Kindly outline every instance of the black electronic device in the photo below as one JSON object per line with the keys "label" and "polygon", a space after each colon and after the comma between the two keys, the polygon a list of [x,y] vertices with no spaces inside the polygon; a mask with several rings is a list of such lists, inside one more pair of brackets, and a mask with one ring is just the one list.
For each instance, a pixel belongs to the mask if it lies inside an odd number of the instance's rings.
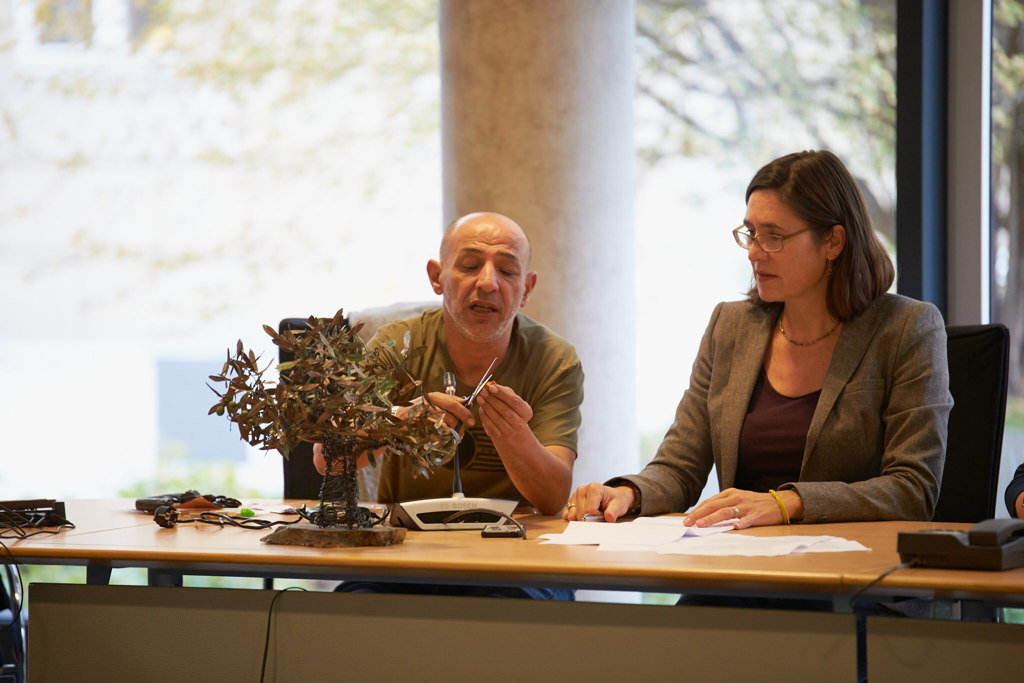
{"label": "black electronic device", "polygon": [[914,562],[916,566],[939,568],[978,569],[1001,571],[1024,566],[1024,519],[988,519],[965,531],[936,529],[911,532],[899,532],[897,542],[897,549],[903,562]]}
{"label": "black electronic device", "polygon": [[182,493],[160,494],[160,495],[135,499],[135,505],[137,510],[145,512],[154,513],[160,508],[166,506],[182,506],[191,503],[191,507],[202,509],[236,508],[241,507],[241,501],[224,495],[202,494],[195,490],[189,490]]}
{"label": "black electronic device", "polygon": [[67,524],[64,502],[51,499],[33,499],[31,500],[18,500],[0,501],[0,528],[19,528],[23,529],[56,526],[61,526]]}
{"label": "black electronic device", "polygon": [[488,525],[483,528],[480,535],[485,538],[524,538],[524,529],[520,525],[514,524],[496,524],[494,525]]}
{"label": "black electronic device", "polygon": [[420,531],[467,529],[482,529],[489,525],[499,524],[511,516],[518,504],[516,500],[484,498],[468,498],[458,492],[449,498],[442,498],[408,501],[395,504],[391,517],[391,524]]}

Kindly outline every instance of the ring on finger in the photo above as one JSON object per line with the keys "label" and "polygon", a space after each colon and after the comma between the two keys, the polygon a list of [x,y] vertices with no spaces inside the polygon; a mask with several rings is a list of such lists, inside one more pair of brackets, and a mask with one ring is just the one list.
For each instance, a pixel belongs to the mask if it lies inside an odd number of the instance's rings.
{"label": "ring on finger", "polygon": [[733,514],[735,518],[739,518],[741,517],[741,513],[738,507],[733,505],[732,510]]}

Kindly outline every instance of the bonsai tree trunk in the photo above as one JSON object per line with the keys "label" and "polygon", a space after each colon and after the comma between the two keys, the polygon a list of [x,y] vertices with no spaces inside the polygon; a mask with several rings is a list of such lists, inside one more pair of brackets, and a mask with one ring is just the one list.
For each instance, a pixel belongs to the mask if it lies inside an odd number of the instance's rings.
{"label": "bonsai tree trunk", "polygon": [[324,478],[320,492],[320,508],[313,516],[315,523],[322,528],[331,527],[355,528],[373,526],[380,523],[366,508],[358,507],[358,496],[357,460],[359,453],[374,445],[354,437],[333,435],[325,437],[323,448],[326,465]]}

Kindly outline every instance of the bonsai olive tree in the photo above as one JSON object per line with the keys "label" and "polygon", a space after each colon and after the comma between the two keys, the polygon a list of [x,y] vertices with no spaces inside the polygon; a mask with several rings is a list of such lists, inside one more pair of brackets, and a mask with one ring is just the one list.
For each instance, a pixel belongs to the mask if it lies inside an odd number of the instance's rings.
{"label": "bonsai olive tree", "polygon": [[[358,506],[357,462],[364,454],[374,466],[380,453],[412,458],[422,476],[453,457],[456,446],[454,435],[441,418],[432,416],[421,382],[406,372],[407,361],[423,349],[410,349],[408,333],[400,350],[393,342],[370,350],[357,336],[361,324],[349,329],[341,309],[331,318],[308,317],[305,330],[280,333],[268,326],[263,327],[276,345],[294,359],[278,364],[278,381],[263,378],[272,363],[260,370],[257,356],[239,340],[233,355],[230,349],[220,374],[210,376],[210,380],[223,385],[223,392],[209,386],[219,398],[209,412],[227,416],[237,427],[243,440],[264,450],[277,450],[286,458],[299,442],[322,442],[327,466],[320,492],[320,506],[311,516],[319,527],[363,528],[379,524],[383,519]],[[394,414],[399,406],[410,406],[404,420]]]}

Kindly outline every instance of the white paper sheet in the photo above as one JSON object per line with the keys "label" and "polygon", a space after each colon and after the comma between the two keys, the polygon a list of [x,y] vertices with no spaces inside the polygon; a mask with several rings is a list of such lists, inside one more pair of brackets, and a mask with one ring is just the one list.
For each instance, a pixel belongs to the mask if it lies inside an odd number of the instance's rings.
{"label": "white paper sheet", "polygon": [[807,552],[839,552],[869,550],[858,542],[831,536],[801,536],[757,537],[740,534],[729,534],[709,537],[687,539],[683,542],[664,544],[658,547],[656,551],[660,554],[735,556],[779,556]]}
{"label": "white paper sheet", "polygon": [[681,516],[664,517],[642,517],[629,522],[608,524],[603,522],[569,522],[565,531],[560,534],[542,534],[545,543],[568,545],[599,545],[604,550],[606,545],[621,546],[625,549],[636,550],[640,546],[658,547],[667,543],[671,543],[681,538],[714,535],[731,530],[735,520],[731,520],[704,528],[684,527]]}
{"label": "white paper sheet", "polygon": [[778,556],[806,552],[834,552],[865,551],[870,549],[857,542],[833,536],[792,536],[758,537],[741,534],[728,534],[736,520],[729,520],[704,528],[684,527],[681,516],[663,516],[659,517],[642,517],[629,522],[608,524],[601,522],[570,522],[562,534],[541,534],[544,544],[569,545],[597,545],[600,551],[631,551],[646,550],[661,554],[761,556]]}

